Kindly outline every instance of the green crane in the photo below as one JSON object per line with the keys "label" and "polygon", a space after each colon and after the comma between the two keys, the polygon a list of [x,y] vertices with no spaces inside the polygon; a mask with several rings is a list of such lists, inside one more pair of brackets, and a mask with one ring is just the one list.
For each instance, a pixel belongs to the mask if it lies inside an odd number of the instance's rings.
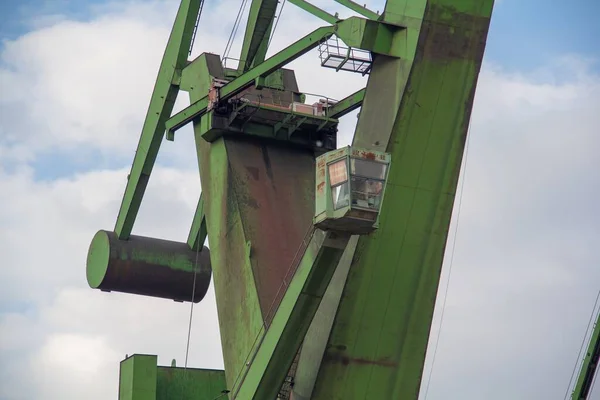
{"label": "green crane", "polygon": [[586,352],[583,358],[582,364],[575,384],[575,387],[571,395],[571,400],[585,400],[589,399],[592,392],[593,385],[597,370],[598,364],[600,361],[600,311],[596,317],[596,321],[591,334]]}
{"label": "green crane", "polygon": [[[157,366],[155,356],[136,354],[121,361],[119,400],[216,399],[414,399],[418,397],[443,258],[476,85],[483,56],[494,0],[388,0],[381,15],[349,0],[335,0],[362,16],[341,19],[303,0],[289,1],[324,21],[324,25],[267,59],[278,0],[252,0],[238,67],[228,69],[219,55],[204,53],[192,60],[187,60],[200,18],[203,0],[182,0],[166,47],[115,227],[112,231],[100,230],[91,242],[87,263],[87,277],[91,288],[195,302],[202,301],[212,278],[214,282],[225,371]],[[174,141],[180,127],[193,125],[202,191],[186,244],[130,234],[164,136]],[[325,97],[309,105],[297,84],[295,73],[284,65],[318,47],[322,66],[369,76],[366,87],[336,102]],[[338,119],[361,107],[352,146],[337,148]],[[179,92],[188,92],[190,105],[176,114],[171,113]]]}

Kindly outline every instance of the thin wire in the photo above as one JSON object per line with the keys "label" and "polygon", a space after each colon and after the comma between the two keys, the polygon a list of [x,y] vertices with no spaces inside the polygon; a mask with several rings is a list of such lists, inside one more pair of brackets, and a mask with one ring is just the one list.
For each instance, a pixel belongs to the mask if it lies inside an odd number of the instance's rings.
{"label": "thin wire", "polygon": [[234,31],[233,34],[232,40],[228,51],[226,55],[226,57],[228,57],[231,50],[240,25],[241,20],[241,16],[245,10],[245,8],[248,2],[247,0],[244,0],[242,11],[242,12],[240,15],[240,19],[239,19]]}
{"label": "thin wire", "polygon": [[572,372],[567,389],[565,393],[564,399],[567,400],[571,391],[571,386],[576,373],[577,367],[580,365],[580,360],[581,354],[585,346],[587,337],[593,320],[596,313],[597,306],[600,298],[600,290],[599,290],[596,297],[592,312],[591,312],[582,342],[580,346],[579,352],[573,368]]}
{"label": "thin wire", "polygon": [[199,26],[199,24],[203,8],[204,2],[204,0],[200,1],[199,9],[192,37],[190,44],[188,55],[189,56],[191,55]]}
{"label": "thin wire", "polygon": [[435,363],[439,343],[441,335],[444,317],[446,306],[447,296],[449,288],[452,269],[454,258],[461,211],[462,205],[462,200],[464,192],[464,187],[466,179],[470,134],[471,123],[470,122],[467,131],[467,141],[465,151],[465,158],[462,181],[461,184],[458,208],[457,213],[456,224],[452,246],[450,262],[448,270],[448,278],[446,284],[443,300],[442,309],[440,319],[440,325],[435,344],[431,367],[426,386],[424,398],[426,400],[427,398]]}
{"label": "thin wire", "polygon": [[272,38],[273,38],[279,22],[281,14],[286,2],[286,0],[283,0],[282,4],[279,10],[279,12],[276,18],[275,24],[270,36],[267,46],[268,49],[270,45]]}
{"label": "thin wire", "polygon": [[195,260],[193,282],[191,301],[190,312],[188,328],[188,332],[186,348],[186,353],[185,360],[184,369],[187,369],[189,350],[191,334],[192,322],[193,314],[194,302],[196,283],[199,252],[200,252],[200,235],[198,235],[197,242],[196,256]]}
{"label": "thin wire", "polygon": [[223,55],[224,59],[226,54],[233,37],[234,31],[239,19],[242,12],[242,8],[245,1],[246,0],[242,0],[242,1],[239,8],[238,13],[235,20],[227,42],[226,45]]}
{"label": "thin wire", "polygon": [[223,58],[227,58],[234,42],[241,19],[241,17],[245,9],[248,0],[242,0],[240,7],[230,34],[223,56]]}
{"label": "thin wire", "polygon": [[583,359],[580,360],[581,354],[584,348],[586,343],[586,339],[590,330],[591,325],[595,315],[598,302],[600,298],[600,290],[599,290],[596,298],[592,312],[589,319],[579,351],[573,370],[571,376],[565,395],[565,399],[567,399],[571,390],[571,385],[575,376],[576,371],[578,366],[583,363]]}

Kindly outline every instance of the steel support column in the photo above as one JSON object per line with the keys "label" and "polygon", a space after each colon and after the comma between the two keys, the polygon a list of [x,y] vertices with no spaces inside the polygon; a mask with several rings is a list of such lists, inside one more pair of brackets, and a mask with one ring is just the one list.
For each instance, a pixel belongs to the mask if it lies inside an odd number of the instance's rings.
{"label": "steel support column", "polygon": [[453,2],[448,0],[412,1],[409,8],[405,1],[388,0],[383,20],[406,26],[403,40],[394,42],[398,52],[404,53],[399,60],[381,55],[375,58],[366,91],[354,140],[354,145],[391,152],[392,160],[385,202],[381,211],[379,229],[372,235],[360,238],[339,306],[313,394],[313,399],[416,399],[418,395],[443,257],[473,100],[493,4],[493,0]]}

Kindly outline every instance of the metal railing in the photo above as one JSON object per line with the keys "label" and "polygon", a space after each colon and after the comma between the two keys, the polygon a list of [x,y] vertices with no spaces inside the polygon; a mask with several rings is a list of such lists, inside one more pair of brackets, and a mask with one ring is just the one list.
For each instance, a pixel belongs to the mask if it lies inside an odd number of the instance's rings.
{"label": "metal railing", "polygon": [[371,53],[365,50],[357,49],[347,46],[335,36],[319,44],[318,49],[322,67],[336,69],[336,71],[343,70],[351,72],[356,72],[366,76],[370,71],[372,62]]}

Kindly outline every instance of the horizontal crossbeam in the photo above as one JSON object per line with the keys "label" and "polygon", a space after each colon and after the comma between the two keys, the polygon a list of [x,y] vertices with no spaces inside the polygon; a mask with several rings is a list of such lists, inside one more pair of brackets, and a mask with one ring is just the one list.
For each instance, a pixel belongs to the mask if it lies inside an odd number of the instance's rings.
{"label": "horizontal crossbeam", "polygon": [[357,3],[351,0],[333,0],[338,3],[343,5],[348,8],[369,19],[376,20],[380,17],[380,15]]}
{"label": "horizontal crossbeam", "polygon": [[333,24],[337,23],[341,19],[331,14],[312,4],[305,0],[289,0],[289,2],[308,12],[321,19],[328,23]]}
{"label": "horizontal crossbeam", "polygon": [[[319,28],[263,62],[254,68],[246,72],[224,86],[220,90],[220,99],[224,100],[240,92],[254,83],[255,79],[267,76],[288,63],[296,59],[314,48],[316,48],[321,41],[330,38],[335,32],[336,26],[328,26]],[[165,124],[168,140],[174,140],[174,132],[204,114],[208,105],[208,97],[204,97],[173,116]]]}
{"label": "horizontal crossbeam", "polygon": [[335,105],[328,109],[328,117],[331,118],[337,119],[353,111],[361,106],[364,98],[366,88],[363,88],[356,92],[339,101]]}

